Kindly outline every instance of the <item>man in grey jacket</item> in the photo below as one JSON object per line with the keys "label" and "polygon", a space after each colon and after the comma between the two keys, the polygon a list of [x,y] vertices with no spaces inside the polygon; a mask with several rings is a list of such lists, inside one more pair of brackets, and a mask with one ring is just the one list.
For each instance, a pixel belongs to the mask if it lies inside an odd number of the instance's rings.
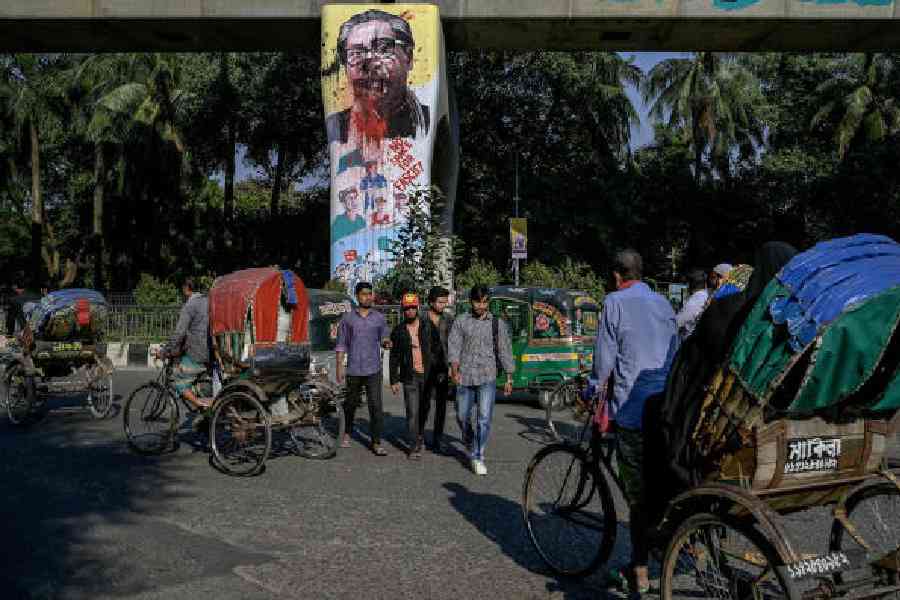
{"label": "man in grey jacket", "polygon": [[193,386],[199,375],[207,371],[209,367],[208,300],[206,296],[196,291],[196,284],[192,278],[186,278],[181,288],[186,300],[181,310],[174,334],[157,355],[160,358],[180,356],[179,364],[174,374],[174,385],[192,407],[199,410],[207,407],[212,399],[198,397]]}
{"label": "man in grey jacket", "polygon": [[[514,369],[511,342],[506,323],[494,317],[489,311],[489,290],[484,286],[474,286],[470,293],[472,314],[462,316],[454,322],[448,342],[448,351],[452,380],[457,386],[457,420],[470,454],[471,468],[478,475],[487,475],[487,470],[484,461],[484,452],[490,433],[496,390],[496,379],[501,369],[507,374],[503,392],[508,396],[512,391],[512,376]],[[472,409],[477,404],[477,425],[473,428],[471,423]]]}

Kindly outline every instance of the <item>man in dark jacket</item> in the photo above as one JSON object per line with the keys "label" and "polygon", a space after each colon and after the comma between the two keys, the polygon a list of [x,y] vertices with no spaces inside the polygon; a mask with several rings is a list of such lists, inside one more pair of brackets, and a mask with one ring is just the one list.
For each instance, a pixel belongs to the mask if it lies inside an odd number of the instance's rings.
{"label": "man in dark jacket", "polygon": [[424,440],[421,418],[422,404],[428,401],[424,394],[426,381],[431,365],[432,354],[430,338],[424,334],[419,314],[419,300],[416,294],[408,293],[403,296],[401,303],[404,321],[397,325],[391,334],[390,371],[390,381],[393,393],[398,395],[402,383],[406,411],[408,431],[410,439],[410,450],[408,457],[412,460],[418,460],[421,456]]}
{"label": "man in dark jacket", "polygon": [[432,398],[434,399],[435,413],[431,450],[436,454],[446,454],[443,438],[447,403],[449,396],[449,375],[448,344],[449,333],[453,324],[453,317],[445,313],[449,300],[449,290],[435,285],[428,293],[428,309],[422,321],[422,335],[430,340],[432,353],[430,369],[425,383],[424,398],[420,406],[420,423],[423,434],[428,419]]}

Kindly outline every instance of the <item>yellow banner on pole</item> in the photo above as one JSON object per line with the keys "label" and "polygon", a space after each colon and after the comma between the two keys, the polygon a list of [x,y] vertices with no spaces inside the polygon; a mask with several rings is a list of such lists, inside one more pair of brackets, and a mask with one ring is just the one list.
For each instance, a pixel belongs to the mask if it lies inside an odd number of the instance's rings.
{"label": "yellow banner on pole", "polygon": [[527,218],[510,218],[510,236],[512,251],[512,259],[527,259]]}

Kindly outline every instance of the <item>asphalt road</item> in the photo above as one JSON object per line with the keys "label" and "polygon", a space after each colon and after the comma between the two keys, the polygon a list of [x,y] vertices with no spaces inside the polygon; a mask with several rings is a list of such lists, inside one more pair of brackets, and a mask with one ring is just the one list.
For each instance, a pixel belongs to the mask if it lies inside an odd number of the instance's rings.
{"label": "asphalt road", "polygon": [[[494,429],[487,455],[488,477],[475,477],[458,458],[427,455],[416,464],[395,446],[388,457],[376,458],[358,442],[330,461],[311,461],[287,454],[269,459],[265,473],[255,478],[228,478],[210,467],[207,454],[185,439],[175,453],[155,458],[136,457],[125,448],[120,416],[95,422],[74,398],[55,401],[48,418],[26,431],[0,424],[0,536],[6,555],[0,562],[0,597],[49,599],[160,598],[272,599],[295,598],[575,599],[608,597],[600,573],[581,582],[560,581],[546,574],[524,531],[519,500],[527,460],[546,442],[542,412],[526,401],[501,402],[495,410]],[[791,518],[790,527],[800,545],[812,552],[822,552],[830,522],[828,513],[817,509]],[[403,404],[386,392],[388,442],[404,432]],[[121,400],[153,372],[117,372],[114,385]],[[621,536],[612,563],[621,566],[627,560],[626,536]],[[456,438],[457,426],[448,422],[449,432]]]}

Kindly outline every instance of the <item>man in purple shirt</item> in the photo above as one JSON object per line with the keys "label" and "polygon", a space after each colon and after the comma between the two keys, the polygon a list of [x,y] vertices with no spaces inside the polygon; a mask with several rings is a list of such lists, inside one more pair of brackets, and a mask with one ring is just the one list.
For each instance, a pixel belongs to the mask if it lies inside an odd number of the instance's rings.
{"label": "man in purple shirt", "polygon": [[345,408],[346,426],[342,447],[349,447],[356,409],[359,403],[361,390],[365,385],[370,417],[371,449],[378,456],[388,455],[381,443],[383,420],[382,390],[383,386],[381,348],[390,348],[388,325],[383,314],[372,309],[374,296],[371,283],[361,282],[356,285],[355,291],[358,305],[354,310],[344,314],[339,324],[336,345],[336,376],[338,384],[343,384],[345,379],[344,357],[347,357],[346,375],[347,393]]}

